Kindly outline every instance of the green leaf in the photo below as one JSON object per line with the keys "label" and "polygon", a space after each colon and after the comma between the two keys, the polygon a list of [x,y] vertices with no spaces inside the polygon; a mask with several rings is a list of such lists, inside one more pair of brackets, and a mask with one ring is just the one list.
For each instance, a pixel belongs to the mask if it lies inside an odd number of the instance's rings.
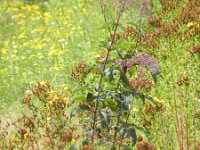
{"label": "green leaf", "polygon": [[159,73],[151,73],[152,76],[155,82],[157,82],[158,74]]}
{"label": "green leaf", "polygon": [[86,97],[87,102],[91,102],[96,98],[93,94],[89,92],[87,95],[87,99]]}
{"label": "green leaf", "polygon": [[157,105],[156,101],[154,101],[152,97],[146,94],[140,93],[138,93],[141,98],[142,98],[142,99],[144,103],[145,99],[149,100],[150,101],[156,105]]}
{"label": "green leaf", "polygon": [[123,40],[119,41],[119,42],[116,46],[119,50],[123,51],[125,49],[129,49],[135,46],[137,44],[134,42],[128,42],[124,40]]}
{"label": "green leaf", "polygon": [[73,96],[72,99],[73,100],[85,100],[85,95],[75,95],[77,96]]}
{"label": "green leaf", "polygon": [[80,109],[85,110],[89,110],[91,108],[89,106],[84,104],[81,104],[79,105]]}
{"label": "green leaf", "polygon": [[123,93],[121,97],[122,97],[122,108],[126,109],[124,110],[129,110],[130,109],[130,105],[132,97],[132,94],[124,93]]}
{"label": "green leaf", "polygon": [[111,68],[107,68],[104,72],[105,74],[105,78],[110,81],[112,81],[114,78],[113,74],[113,70]]}
{"label": "green leaf", "polygon": [[124,145],[124,150],[132,150],[129,145]]}
{"label": "green leaf", "polygon": [[71,150],[77,150],[77,145],[76,144],[72,144],[70,148],[68,149]]}
{"label": "green leaf", "polygon": [[128,71],[130,77],[134,76],[136,73],[134,69],[132,69]]}
{"label": "green leaf", "polygon": [[128,133],[132,140],[133,145],[135,145],[137,141],[137,137],[136,132],[134,128],[129,128]]}
{"label": "green leaf", "polygon": [[104,109],[103,109],[99,111],[100,113],[100,115],[103,120],[104,122],[105,120],[106,125],[108,125],[110,121],[110,119],[107,113]]}

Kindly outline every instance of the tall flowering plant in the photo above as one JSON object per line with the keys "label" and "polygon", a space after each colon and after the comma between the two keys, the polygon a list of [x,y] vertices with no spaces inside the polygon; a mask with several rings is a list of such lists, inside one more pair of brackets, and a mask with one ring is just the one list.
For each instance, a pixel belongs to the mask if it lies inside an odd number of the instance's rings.
{"label": "tall flowering plant", "polygon": [[[76,87],[75,91],[74,100],[79,102],[79,106],[74,108],[71,114],[71,118],[76,114],[81,118],[80,121],[83,127],[84,135],[84,140],[83,144],[93,146],[101,144],[112,148],[113,149],[131,149],[137,142],[137,135],[136,133],[139,128],[134,122],[133,101],[146,98],[157,104],[147,93],[151,90],[152,81],[148,74],[149,71],[156,83],[157,77],[160,71],[160,67],[156,59],[147,53],[139,53],[138,55],[136,51],[138,43],[127,48],[126,45],[130,45],[131,42],[126,38],[127,42],[123,42],[123,37],[132,36],[139,32],[132,27],[128,27],[121,35],[128,35],[119,37],[120,35],[119,31],[122,24],[121,19],[123,14],[131,8],[132,0],[110,0],[114,9],[116,18],[112,17],[108,5],[104,1],[100,1],[102,11],[108,31],[110,36],[103,43],[104,49],[100,55],[96,56],[94,61],[89,64],[85,62],[80,62],[88,67],[81,68],[79,64],[72,69],[71,78],[76,80],[80,86]],[[147,8],[148,1],[144,1],[141,7],[142,11],[146,11],[149,12],[149,8]],[[110,16],[113,21],[112,26],[108,23]],[[121,47],[125,47],[129,50],[119,50]],[[77,80],[79,76],[84,77]]]}

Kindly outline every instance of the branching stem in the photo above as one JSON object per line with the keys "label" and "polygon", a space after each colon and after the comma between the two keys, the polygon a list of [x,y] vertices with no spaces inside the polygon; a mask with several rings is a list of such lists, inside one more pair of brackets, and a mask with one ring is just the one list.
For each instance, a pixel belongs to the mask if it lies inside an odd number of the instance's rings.
{"label": "branching stem", "polygon": [[[99,81],[98,87],[97,90],[97,94],[98,92],[95,104],[95,107],[93,119],[92,131],[93,129],[92,138],[92,145],[94,142],[94,137],[96,129],[97,114],[99,102],[100,92],[103,79],[105,68],[106,70],[106,67],[110,53],[115,40],[117,31],[119,24],[120,19],[122,15],[123,9],[124,11],[125,4],[125,0],[124,1],[123,6],[119,14],[118,13],[117,19],[114,25],[114,31],[113,35],[111,34],[110,33],[111,39],[111,43],[110,41],[107,51],[108,49],[108,52],[105,59],[103,66],[101,75]],[[106,18],[105,13],[104,11],[103,13],[105,17],[104,16],[104,20]],[[107,22],[107,20],[104,21]]]}

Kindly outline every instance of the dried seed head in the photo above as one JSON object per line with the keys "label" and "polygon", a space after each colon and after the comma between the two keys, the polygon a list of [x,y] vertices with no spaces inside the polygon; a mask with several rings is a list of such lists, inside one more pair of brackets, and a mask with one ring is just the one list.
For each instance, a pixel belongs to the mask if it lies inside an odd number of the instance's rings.
{"label": "dried seed head", "polygon": [[148,21],[149,24],[158,28],[160,28],[163,24],[163,22],[160,17],[158,18],[150,18]]}
{"label": "dried seed head", "polygon": [[187,85],[189,85],[189,77],[187,76],[182,76],[177,82],[178,85],[181,86],[184,84]]}
{"label": "dried seed head", "polygon": [[73,131],[70,129],[68,129],[62,136],[60,139],[61,142],[71,142],[72,141],[72,137]]}
{"label": "dried seed head", "polygon": [[79,149],[82,150],[94,150],[93,146],[91,145],[84,145]]}
{"label": "dried seed head", "polygon": [[200,54],[200,44],[198,44],[194,46],[192,51],[193,53]]}
{"label": "dried seed head", "polygon": [[158,45],[157,44],[156,38],[160,37],[159,36],[159,34],[154,32],[149,32],[151,33],[148,33],[143,36],[138,38],[139,40],[139,42],[146,43],[146,47],[149,48],[147,47],[154,48]]}
{"label": "dried seed head", "polygon": [[162,6],[162,10],[160,10],[164,13],[168,12],[169,11],[178,7],[181,1],[182,0],[160,0],[161,6]]}
{"label": "dried seed head", "polygon": [[27,131],[25,129],[21,129],[18,131],[21,137],[21,139],[24,139],[26,134],[27,134]]}
{"label": "dried seed head", "polygon": [[29,105],[31,100],[31,96],[29,95],[27,95],[23,97],[22,102],[24,104]]}
{"label": "dried seed head", "polygon": [[139,135],[137,135],[137,141],[139,142],[143,141],[143,137]]}
{"label": "dried seed head", "polygon": [[142,72],[143,71],[138,71],[136,77],[131,79],[132,80],[129,80],[130,85],[135,91],[139,91],[139,90],[143,89],[147,91],[150,91],[151,90],[151,86],[152,84],[150,80],[149,81],[147,75]]}
{"label": "dried seed head", "polygon": [[156,150],[156,147],[147,142],[143,141],[139,143],[138,143],[136,147],[136,150]]}
{"label": "dried seed head", "polygon": [[79,63],[73,67],[70,74],[70,78],[74,79],[79,82],[83,82],[88,72],[88,67],[86,63],[85,62],[81,62]]}
{"label": "dried seed head", "polygon": [[200,1],[198,0],[189,0],[187,3],[187,4],[182,10],[180,17],[180,19],[182,23],[186,23],[194,21],[198,19],[200,12]]}
{"label": "dried seed head", "polygon": [[33,91],[34,92],[32,92],[34,96],[35,96],[41,101],[45,101],[46,99],[45,100],[46,94],[47,96],[50,91],[51,91],[52,87],[47,81],[43,81],[39,82],[34,86]]}

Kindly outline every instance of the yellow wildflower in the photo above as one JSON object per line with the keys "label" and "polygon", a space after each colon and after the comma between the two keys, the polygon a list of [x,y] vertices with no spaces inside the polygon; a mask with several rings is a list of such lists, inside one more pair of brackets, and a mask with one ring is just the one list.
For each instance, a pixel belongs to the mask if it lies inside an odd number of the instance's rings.
{"label": "yellow wildflower", "polygon": [[101,56],[100,55],[96,55],[95,58],[97,60],[101,58]]}
{"label": "yellow wildflower", "polygon": [[24,135],[24,139],[27,139],[29,135],[30,134],[26,133]]}
{"label": "yellow wildflower", "polygon": [[195,24],[193,22],[189,22],[187,25],[187,27],[191,27]]}
{"label": "yellow wildflower", "polygon": [[154,96],[153,99],[155,101],[159,107],[162,107],[164,102],[165,101],[161,100]]}
{"label": "yellow wildflower", "polygon": [[7,52],[8,50],[4,48],[2,48],[0,52],[4,55],[8,53]]}
{"label": "yellow wildflower", "polygon": [[76,138],[74,137],[72,137],[72,142],[76,142]]}
{"label": "yellow wildflower", "polygon": [[22,39],[25,38],[25,33],[24,32],[22,33],[18,36],[18,39]]}

